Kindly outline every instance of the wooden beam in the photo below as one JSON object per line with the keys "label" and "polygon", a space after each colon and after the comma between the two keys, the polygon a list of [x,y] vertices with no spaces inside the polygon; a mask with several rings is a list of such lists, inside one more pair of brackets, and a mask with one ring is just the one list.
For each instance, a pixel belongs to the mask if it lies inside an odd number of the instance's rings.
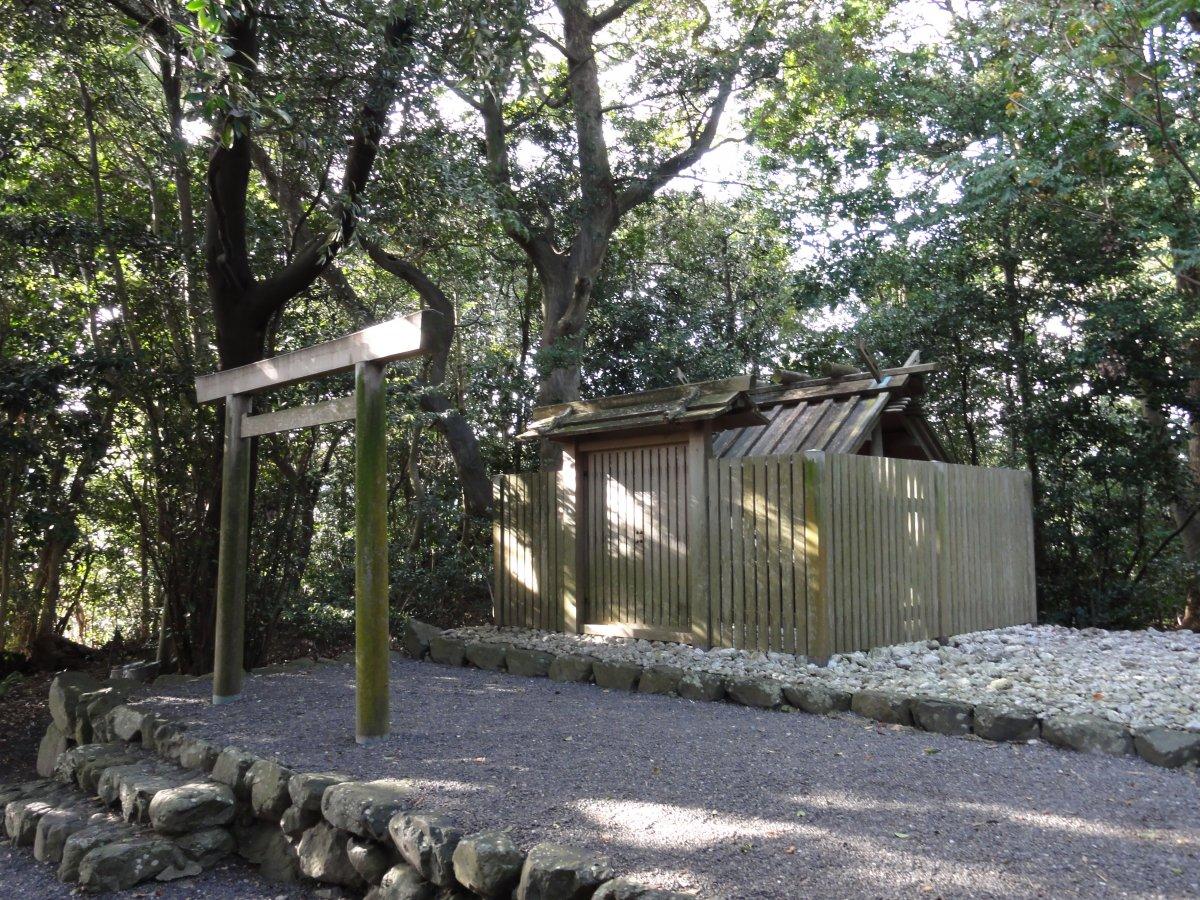
{"label": "wooden beam", "polygon": [[[808,376],[802,373],[777,368],[774,379],[777,383],[792,386],[803,387],[843,382],[849,380],[875,379],[870,371],[854,371],[844,375],[830,375],[818,377]],[[896,367],[881,369],[880,376],[893,376],[911,374],[926,374],[939,370],[939,365],[935,363],[918,363]],[[757,390],[761,391],[770,385],[759,385]]]}
{"label": "wooden beam", "polygon": [[385,738],[389,730],[389,631],[387,513],[387,463],[384,365],[379,362],[361,362],[356,365],[355,532],[356,740],[360,745]]}
{"label": "wooden beam", "polygon": [[583,633],[588,634],[613,637],[620,637],[656,641],[663,641],[687,644],[693,644],[692,634],[672,631],[666,629],[624,624],[588,624],[583,626]]}
{"label": "wooden beam", "polygon": [[245,586],[248,557],[250,471],[250,439],[241,433],[241,424],[251,407],[251,398],[244,396],[226,397],[224,453],[223,457],[214,656],[213,703],[217,705],[235,700],[242,694],[244,675]]}
{"label": "wooden beam", "polygon": [[244,415],[242,421],[242,433],[245,438],[328,424],[355,418],[355,398],[352,394],[312,404],[256,415]]}
{"label": "wooden beam", "polygon": [[319,376],[348,371],[360,363],[372,362],[381,363],[419,355],[424,352],[421,339],[421,311],[413,314],[383,322],[343,337],[246,365],[198,377],[195,382],[198,403],[206,403],[228,395],[251,394],[304,381]]}

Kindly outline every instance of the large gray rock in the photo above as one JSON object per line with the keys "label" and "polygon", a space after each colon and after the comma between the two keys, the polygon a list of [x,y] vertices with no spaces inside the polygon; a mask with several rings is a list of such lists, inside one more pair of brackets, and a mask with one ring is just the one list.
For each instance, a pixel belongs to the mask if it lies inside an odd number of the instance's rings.
{"label": "large gray rock", "polygon": [[33,847],[36,837],[36,829],[42,817],[54,811],[77,801],[77,797],[61,786],[53,790],[39,793],[38,795],[10,802],[4,808],[4,830],[14,847]]}
{"label": "large gray rock", "polygon": [[306,876],[325,883],[353,887],[361,887],[362,879],[351,863],[347,853],[347,843],[350,835],[322,821],[304,833],[297,850],[301,870]]}
{"label": "large gray rock", "polygon": [[142,731],[146,723],[146,713],[121,704],[111,709],[105,716],[108,725],[111,738],[129,742],[141,741]]}
{"label": "large gray rock", "polygon": [[973,710],[971,704],[956,700],[927,698],[917,698],[911,702],[911,712],[915,725],[925,731],[948,735],[965,735],[971,733]]}
{"label": "large gray rock", "polygon": [[402,858],[425,878],[440,886],[448,886],[454,882],[453,854],[463,834],[448,817],[435,813],[398,813],[389,822],[388,831]]}
{"label": "large gray rock", "polygon": [[1175,768],[1187,765],[1200,765],[1200,734],[1163,727],[1158,727],[1140,733],[1134,736],[1134,745],[1139,756],[1154,765]]}
{"label": "large gray rock", "polygon": [[434,900],[437,893],[436,886],[424,879],[410,866],[405,863],[400,863],[389,870],[383,877],[379,886],[368,892],[364,900]]}
{"label": "large gray rock", "polygon": [[76,709],[80,695],[100,689],[100,683],[89,674],[80,672],[64,672],[54,677],[49,690],[49,709],[53,720],[63,734],[74,735],[76,720]]}
{"label": "large gray rock", "polygon": [[384,875],[399,861],[398,853],[392,845],[385,845],[370,839],[351,837],[347,840],[346,853],[351,865],[365,883],[372,885],[380,884]]}
{"label": "large gray rock", "polygon": [[257,761],[257,757],[236,747],[228,746],[219,753],[212,769],[211,775],[213,779],[232,788],[237,798],[243,800],[250,800],[251,786],[247,776],[251,767]]}
{"label": "large gray rock", "polygon": [[505,668],[505,664],[507,645],[485,642],[472,642],[465,645],[464,654],[467,661],[478,668],[492,670],[501,670]]}
{"label": "large gray rock", "polygon": [[418,788],[412,781],[397,779],[381,779],[367,782],[346,782],[328,787],[321,797],[321,813],[328,823],[358,836],[384,840],[389,839],[388,824],[394,815],[409,808]]}
{"label": "large gray rock", "polygon": [[297,881],[301,876],[298,857],[296,849],[276,824],[252,819],[248,823],[236,819],[232,829],[238,855],[257,866],[260,874],[269,880],[289,883]]}
{"label": "large gray rock", "polygon": [[723,699],[726,694],[726,686],[725,679],[720,676],[710,673],[698,672],[690,672],[683,675],[678,684],[677,691],[680,697],[694,701],[717,701]]}
{"label": "large gray rock", "polygon": [[784,689],[784,695],[790,705],[812,714],[825,715],[849,710],[851,706],[851,695],[848,691],[809,681],[786,685]]}
{"label": "large gray rock", "polygon": [[122,703],[136,685],[125,682],[110,685],[79,695],[76,707],[75,741],[80,744],[89,743],[94,741],[111,739],[111,736],[105,736],[102,724],[98,735],[96,729],[98,723],[103,723],[104,717],[109,711]]}
{"label": "large gray rock", "polygon": [[80,805],[75,807],[61,808],[52,810],[41,817],[36,826],[33,853],[36,860],[57,864],[61,861],[64,844],[71,835],[92,824],[101,824],[108,818],[102,813],[98,813],[93,807]]}
{"label": "large gray rock", "polygon": [[460,667],[465,663],[465,642],[456,638],[448,637],[444,634],[439,634],[432,637],[429,642],[429,656],[435,662],[445,665]]}
{"label": "large gray rock", "polygon": [[[82,761],[76,770],[76,781],[83,792],[90,795],[97,795],[100,791],[100,782],[104,775],[110,768],[136,764],[144,761],[144,757],[134,752],[128,752],[124,754],[100,756]],[[119,801],[119,792],[111,802],[115,803]]]}
{"label": "large gray rock", "polygon": [[554,657],[548,671],[548,676],[552,681],[568,683],[573,682],[589,682],[592,678],[593,659],[587,656],[568,654],[561,654]]}
{"label": "large gray rock", "polygon": [[289,794],[293,805],[301,809],[319,812],[323,795],[326,789],[334,785],[349,782],[351,777],[340,773],[327,772],[323,773],[299,773],[292,775],[288,783]]}
{"label": "large gray rock", "polygon": [[403,628],[401,636],[401,643],[408,655],[415,659],[421,659],[429,653],[432,637],[442,634],[441,630],[431,625],[410,618]]}
{"label": "large gray rock", "polygon": [[142,754],[123,743],[111,744],[91,744],[78,746],[70,749],[60,756],[54,775],[57,780],[65,784],[76,784],[87,794],[97,793],[99,781],[104,771],[111,767],[132,764],[144,758]]}
{"label": "large gray rock", "polygon": [[143,775],[156,775],[166,770],[159,764],[154,761],[140,760],[132,763],[124,764],[115,764],[104,768],[97,779],[96,794],[105,805],[112,806],[119,804],[121,785],[126,779]]}
{"label": "large gray rock", "polygon": [[233,821],[235,814],[236,800],[231,788],[224,784],[212,782],[181,785],[156,792],[149,804],[148,811],[149,823],[154,830],[164,834],[174,835],[226,825]]}
{"label": "large gray rock", "polygon": [[506,656],[507,668],[510,674],[527,677],[546,677],[555,657],[550,653],[522,648],[512,647],[507,652]]}
{"label": "large gray rock", "polygon": [[222,827],[213,827],[182,835],[173,839],[173,843],[181,850],[188,859],[206,869],[213,867],[234,852],[236,846],[234,838],[230,830]]}
{"label": "large gray rock", "polygon": [[0,820],[2,820],[3,807],[11,802],[28,798],[56,790],[62,785],[58,780],[42,778],[34,781],[11,784],[0,784]]}
{"label": "large gray rock", "polygon": [[158,876],[168,869],[186,870],[189,864],[182,851],[169,841],[130,838],[94,847],[84,856],[78,865],[78,881],[82,888],[95,891],[116,891],[125,890]]}
{"label": "large gray rock", "polygon": [[646,887],[627,877],[619,877],[601,885],[593,896],[592,900],[687,900],[691,895],[653,888]]}
{"label": "large gray rock", "polygon": [[911,726],[913,723],[910,698],[901,694],[887,691],[864,690],[854,693],[851,702],[851,710],[859,715],[885,723]]}
{"label": "large gray rock", "polygon": [[636,664],[621,662],[597,660],[593,665],[593,676],[596,684],[602,688],[632,691],[636,689],[642,673],[642,667]]}
{"label": "large gray rock", "polygon": [[755,677],[742,677],[731,680],[727,686],[728,695],[734,701],[745,706],[770,709],[779,706],[782,701],[782,688],[780,683],[772,679]]}
{"label": "large gray rock", "polygon": [[637,690],[641,693],[658,694],[672,694],[676,693],[684,673],[682,669],[676,667],[661,665],[656,665],[642,670]]}
{"label": "large gray rock", "polygon": [[995,704],[982,704],[974,707],[973,730],[976,735],[987,740],[1007,742],[1022,742],[1038,738],[1040,734],[1039,717],[1033,712],[1016,706]]}
{"label": "large gray rock", "polygon": [[123,839],[129,835],[128,827],[114,823],[105,823],[86,827],[71,834],[64,843],[57,876],[59,880],[66,883],[78,882],[80,861],[94,848]]}
{"label": "large gray rock", "polygon": [[1052,744],[1082,752],[1097,753],[1118,756],[1131,755],[1135,752],[1133,740],[1126,727],[1095,716],[1061,714],[1048,717],[1042,723],[1042,738]]}
{"label": "large gray rock", "polygon": [[55,772],[59,758],[68,748],[68,737],[55,723],[51,721],[39,745],[36,766],[37,774],[42,777],[51,777]]}
{"label": "large gray rock", "polygon": [[250,803],[256,817],[277,822],[284,812],[292,803],[289,791],[289,783],[294,773],[275,760],[265,759],[257,759],[248,770],[247,779],[251,788]]}
{"label": "large gray rock", "polygon": [[571,848],[552,844],[544,843],[536,845],[530,850],[522,869],[514,900],[584,900],[591,897],[602,883],[611,879],[615,874],[606,858],[581,853]]}
{"label": "large gray rock", "polygon": [[460,840],[453,853],[452,861],[456,880],[481,897],[496,899],[510,897],[519,880],[525,856],[516,846],[507,833],[499,829],[484,831],[469,835]]}
{"label": "large gray rock", "polygon": [[279,828],[288,838],[298,841],[307,830],[323,820],[319,810],[304,809],[293,805],[288,807],[281,816],[279,822]]}
{"label": "large gray rock", "polygon": [[153,733],[153,740],[149,743],[143,741],[144,745],[158,753],[160,757],[169,761],[179,763],[183,749],[189,740],[186,735],[183,726],[169,722],[156,723]]}
{"label": "large gray rock", "polygon": [[220,748],[206,740],[186,737],[180,741],[178,762],[180,766],[204,773],[211,773],[221,752]]}
{"label": "large gray rock", "polygon": [[126,821],[145,824],[150,822],[150,805],[159,793],[182,786],[197,776],[191,773],[183,774],[174,769],[162,772],[131,775],[121,779],[119,797],[122,814]]}

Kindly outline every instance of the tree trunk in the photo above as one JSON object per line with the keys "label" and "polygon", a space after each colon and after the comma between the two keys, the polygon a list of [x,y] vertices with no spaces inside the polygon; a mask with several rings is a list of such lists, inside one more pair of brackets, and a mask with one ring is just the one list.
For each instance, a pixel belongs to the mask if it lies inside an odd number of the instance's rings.
{"label": "tree trunk", "polygon": [[363,240],[362,244],[373,261],[386,271],[402,279],[417,292],[426,310],[422,320],[422,344],[429,352],[423,384],[419,385],[419,404],[422,410],[431,415],[433,427],[444,437],[453,457],[463,491],[465,508],[469,515],[481,518],[490,517],[493,487],[475,435],[461,412],[450,401],[442,390],[456,327],[454,307],[439,286],[424,272],[410,261],[385,251],[372,242]]}

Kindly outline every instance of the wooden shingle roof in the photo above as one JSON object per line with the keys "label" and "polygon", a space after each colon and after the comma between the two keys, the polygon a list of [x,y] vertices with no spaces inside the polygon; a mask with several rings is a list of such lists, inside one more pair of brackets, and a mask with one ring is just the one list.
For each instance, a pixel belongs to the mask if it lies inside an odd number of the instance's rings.
{"label": "wooden shingle roof", "polygon": [[518,438],[563,441],[603,438],[639,440],[643,436],[677,431],[697,423],[711,423],[713,456],[726,459],[752,456],[789,455],[811,450],[839,453],[875,452],[910,458],[947,460],[951,458],[921,414],[917,399],[923,392],[923,376],[937,368],[913,355],[903,367],[861,372],[842,367],[841,374],[813,377],[780,370],[772,383],[754,384],[750,376],[687,384],[636,393],[537,407],[527,430]]}
{"label": "wooden shingle roof", "polygon": [[630,394],[607,397],[592,401],[580,401],[538,407],[534,409],[531,423],[520,439],[546,438],[561,441],[598,435],[614,436],[674,429],[690,423],[712,421],[717,428],[757,424],[765,421],[748,392],[752,384],[750,376],[738,376],[733,378],[688,384]]}
{"label": "wooden shingle roof", "polygon": [[949,456],[925,421],[915,400],[923,391],[923,375],[937,368],[932,364],[915,363],[877,373],[859,372],[839,376],[806,378],[787,373],[784,381],[756,386],[749,394],[767,419],[767,423],[727,431],[714,438],[713,454],[719,458],[791,454],[812,450],[836,453],[856,453],[870,440],[878,427],[909,431],[930,459],[947,460]]}

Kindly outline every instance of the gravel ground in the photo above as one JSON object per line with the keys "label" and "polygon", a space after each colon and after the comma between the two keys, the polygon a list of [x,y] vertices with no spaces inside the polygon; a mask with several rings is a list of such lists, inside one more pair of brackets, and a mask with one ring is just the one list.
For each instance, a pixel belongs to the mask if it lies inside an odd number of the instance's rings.
{"label": "gravel ground", "polygon": [[[296,900],[316,897],[315,891],[309,888],[270,883],[260,878],[251,866],[232,863],[210,871],[197,878],[183,879],[166,883],[148,883],[119,895],[123,897],[145,897],[157,900],[195,900],[202,898],[217,900]],[[37,862],[28,849],[14,849],[6,845],[0,845],[0,896],[30,900],[64,900],[78,898],[80,893],[76,886],[63,884],[54,877],[55,867]]]}
{"label": "gravel ground", "polygon": [[559,652],[584,652],[598,657],[634,661],[643,665],[666,664],[727,675],[763,675],[787,682],[814,678],[853,691],[869,688],[896,688],[910,694],[947,697],[973,703],[1002,701],[1033,710],[1043,716],[1060,712],[1094,714],[1136,728],[1164,725],[1200,732],[1200,633],[1145,631],[1129,632],[1026,625],[956,636],[943,645],[931,640],[833,656],[828,667],[809,665],[804,658],[786,654],[751,652],[724,648],[705,651],[685,645],[485,626],[455,629],[452,633],[465,639],[507,643]]}
{"label": "gravel ground", "polygon": [[300,770],[338,770],[357,777],[412,778],[417,806],[450,812],[465,829],[510,825],[521,846],[548,839],[606,852],[621,870],[651,883],[720,898],[849,897],[1200,897],[1200,792],[1195,773],[1154,769],[1139,761],[1070,753],[1041,745],[1002,745],[878,725],[856,717],[821,717],[756,710],[725,703],[706,704],[394,659],[392,666],[393,736],[366,749],[353,743],[353,669],[344,663],[251,679],[242,702],[209,707],[207,681],[169,689],[147,703],[189,723],[194,734],[282,760]]}

